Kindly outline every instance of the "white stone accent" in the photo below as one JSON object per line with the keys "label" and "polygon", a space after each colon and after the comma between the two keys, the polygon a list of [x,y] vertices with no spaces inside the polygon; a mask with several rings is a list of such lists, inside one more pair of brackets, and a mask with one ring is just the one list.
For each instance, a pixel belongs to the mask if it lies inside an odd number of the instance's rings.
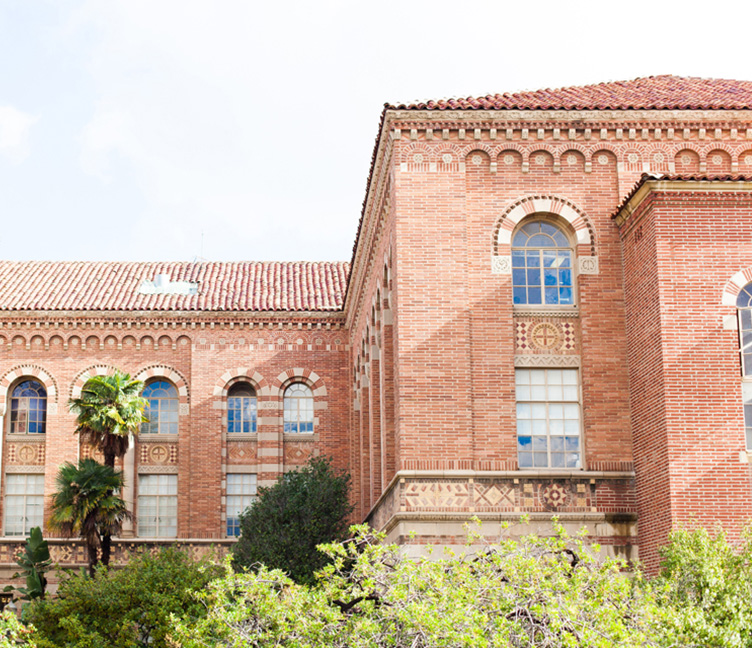
{"label": "white stone accent", "polygon": [[599,264],[598,257],[594,256],[584,256],[578,258],[578,274],[583,275],[595,275],[599,274]]}
{"label": "white stone accent", "polygon": [[510,255],[500,255],[498,256],[493,256],[492,259],[491,270],[492,274],[508,275],[512,273],[512,264]]}
{"label": "white stone accent", "polygon": [[190,411],[189,405],[186,403],[180,403],[179,406],[179,414],[183,416],[188,415],[189,415]]}
{"label": "white stone accent", "polygon": [[738,330],[738,319],[736,314],[729,315],[723,316],[722,321],[722,328],[725,330]]}

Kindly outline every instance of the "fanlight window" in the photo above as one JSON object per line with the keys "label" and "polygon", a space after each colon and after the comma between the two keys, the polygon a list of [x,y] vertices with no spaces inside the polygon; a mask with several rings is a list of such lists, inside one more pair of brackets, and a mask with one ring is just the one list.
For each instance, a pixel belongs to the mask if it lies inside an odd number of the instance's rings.
{"label": "fanlight window", "polygon": [[149,402],[143,414],[149,421],[141,425],[141,434],[178,434],[178,405],[179,401],[177,390],[172,384],[164,380],[157,380],[147,384],[143,391],[142,396]]}
{"label": "fanlight window", "polygon": [[249,433],[257,431],[257,395],[249,383],[239,383],[232,386],[228,392],[227,411],[228,415],[227,422],[227,429],[228,433]]}
{"label": "fanlight window", "polygon": [[574,303],[573,277],[573,252],[566,236],[557,226],[547,221],[536,220],[527,223],[518,230],[513,239],[512,246],[513,300],[515,304],[570,305]]}
{"label": "fanlight window", "polygon": [[307,385],[300,383],[294,383],[285,389],[284,398],[284,432],[289,433],[308,433],[313,432],[314,417],[313,400],[313,395],[311,390]]}
{"label": "fanlight window", "polygon": [[26,380],[17,385],[12,391],[11,400],[10,432],[21,434],[44,434],[46,430],[46,417],[47,395],[45,388],[38,381]]}

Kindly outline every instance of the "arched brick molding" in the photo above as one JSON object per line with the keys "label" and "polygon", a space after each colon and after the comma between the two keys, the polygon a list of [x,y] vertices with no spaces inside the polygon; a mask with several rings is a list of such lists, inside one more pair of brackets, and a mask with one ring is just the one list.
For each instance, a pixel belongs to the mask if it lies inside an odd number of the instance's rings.
{"label": "arched brick molding", "polygon": [[33,377],[43,384],[47,392],[47,409],[49,414],[56,414],[58,406],[57,401],[58,392],[57,383],[50,373],[40,366],[25,364],[16,366],[5,373],[0,379],[0,415],[4,415],[6,407],[8,393],[10,386],[20,378],[25,377]]}
{"label": "arched brick molding", "polygon": [[174,384],[178,391],[179,401],[179,411],[180,415],[185,415],[189,414],[189,401],[190,403],[188,384],[184,377],[178,371],[171,367],[163,365],[151,365],[139,371],[135,376],[136,379],[145,382],[151,378],[165,378]]}
{"label": "arched brick molding", "polygon": [[314,398],[316,402],[327,395],[327,391],[323,381],[319,375],[313,370],[302,368],[293,368],[280,373],[276,378],[271,381],[271,387],[273,391],[276,390],[278,397],[281,401],[286,387],[293,382],[302,382],[308,385],[312,389]]}
{"label": "arched brick molding", "polygon": [[546,196],[528,196],[517,201],[506,210],[497,223],[494,232],[493,249],[495,255],[507,253],[511,244],[512,233],[519,222],[527,216],[537,213],[550,213],[561,217],[570,224],[576,236],[576,242],[578,246],[588,246],[591,257],[596,255],[596,242],[593,228],[583,211],[567,200],[553,195]]}
{"label": "arched brick molding", "polygon": [[740,292],[748,283],[752,282],[752,265],[735,273],[726,283],[723,289],[721,301],[722,305],[730,306],[736,309],[736,301]]}
{"label": "arched brick molding", "polygon": [[83,388],[87,381],[95,376],[108,375],[112,375],[116,369],[116,368],[110,365],[95,365],[85,369],[74,378],[71,388],[71,398],[79,398]]}
{"label": "arched brick molding", "polygon": [[246,368],[236,368],[225,372],[215,384],[213,388],[214,406],[217,409],[226,409],[226,401],[229,389],[233,385],[239,382],[248,382],[255,390],[260,403],[263,396],[269,396],[271,391],[267,380],[260,374],[257,371]]}

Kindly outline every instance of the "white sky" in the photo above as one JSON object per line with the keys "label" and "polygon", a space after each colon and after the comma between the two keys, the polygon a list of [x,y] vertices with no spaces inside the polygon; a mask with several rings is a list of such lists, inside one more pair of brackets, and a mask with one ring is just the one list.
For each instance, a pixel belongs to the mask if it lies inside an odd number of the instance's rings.
{"label": "white sky", "polygon": [[723,3],[715,13],[699,2],[542,2],[419,0],[289,0],[285,2],[241,0],[0,0],[0,258],[66,260],[191,260],[200,255],[210,260],[350,260],[382,103],[565,86],[659,74],[752,79],[749,32],[752,4],[741,0]]}

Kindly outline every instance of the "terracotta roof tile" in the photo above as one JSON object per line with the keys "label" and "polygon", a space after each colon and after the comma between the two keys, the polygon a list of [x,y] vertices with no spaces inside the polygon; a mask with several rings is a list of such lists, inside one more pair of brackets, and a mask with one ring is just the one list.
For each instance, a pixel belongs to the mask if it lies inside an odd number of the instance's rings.
{"label": "terracotta roof tile", "polygon": [[[0,311],[37,310],[253,311],[341,311],[349,273],[349,263],[309,262],[166,263],[156,262],[20,262],[2,261],[0,265]],[[197,294],[142,294],[139,290],[145,282],[153,282],[158,274],[167,275],[170,282],[187,282],[197,284]]]}
{"label": "terracotta roof tile", "polygon": [[387,105],[387,109],[418,110],[494,110],[520,109],[545,110],[670,109],[700,110],[713,109],[746,109],[752,107],[752,82],[732,80],[660,75],[625,81],[606,82],[593,85],[579,86],[472,97],[405,104]]}

